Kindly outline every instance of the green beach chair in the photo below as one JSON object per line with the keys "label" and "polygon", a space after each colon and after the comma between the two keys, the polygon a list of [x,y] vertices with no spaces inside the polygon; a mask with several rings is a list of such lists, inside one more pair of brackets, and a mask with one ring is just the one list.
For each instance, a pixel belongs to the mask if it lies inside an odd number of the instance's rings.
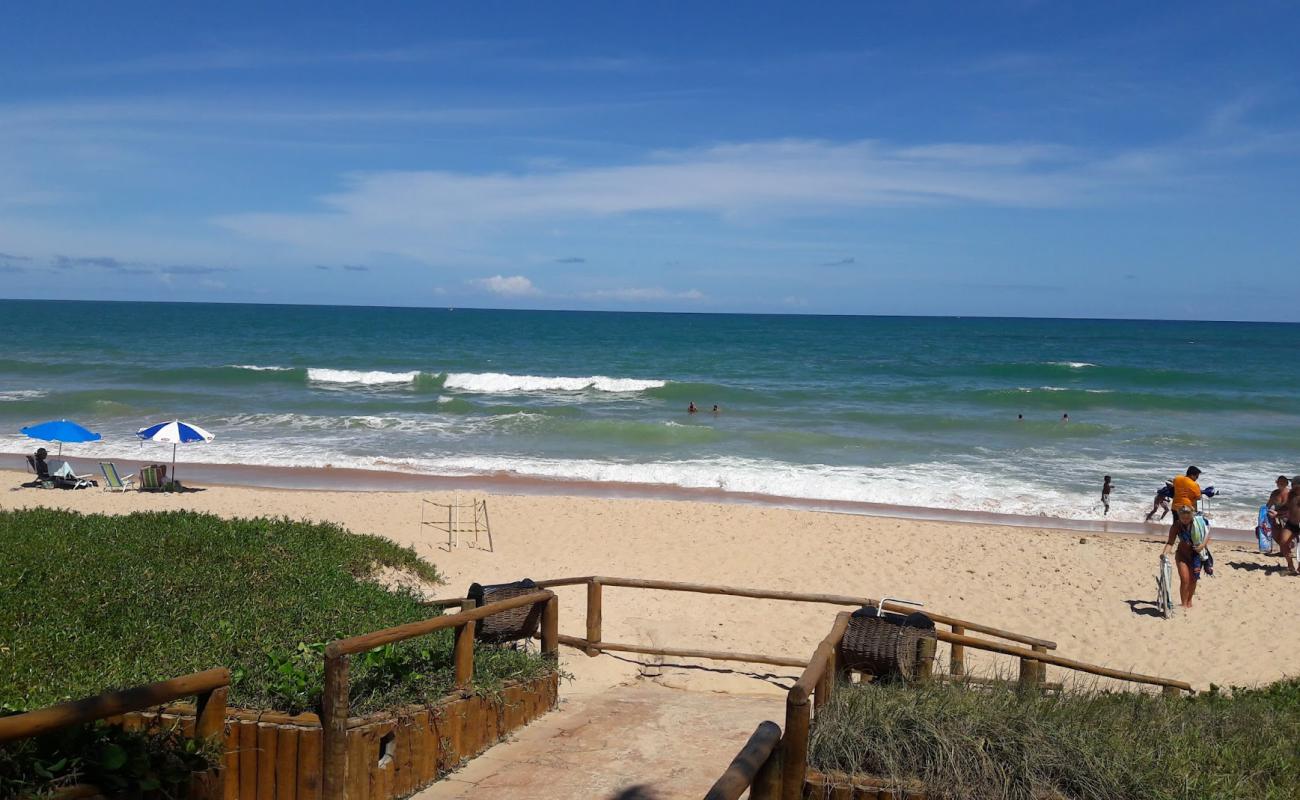
{"label": "green beach chair", "polygon": [[141,491],[161,491],[164,489],[163,478],[165,468],[157,465],[141,467],[139,474],[140,482],[138,488]]}
{"label": "green beach chair", "polygon": [[135,488],[135,475],[132,474],[122,478],[113,462],[99,462],[100,469],[105,479],[104,491],[116,491],[123,492]]}

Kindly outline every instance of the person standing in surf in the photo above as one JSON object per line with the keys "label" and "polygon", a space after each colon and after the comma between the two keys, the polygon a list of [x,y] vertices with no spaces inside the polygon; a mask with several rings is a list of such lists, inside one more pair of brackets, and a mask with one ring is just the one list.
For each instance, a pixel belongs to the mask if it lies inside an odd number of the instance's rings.
{"label": "person standing in surf", "polygon": [[1110,507],[1109,497],[1113,488],[1111,475],[1105,475],[1101,492],[1101,500],[1104,510],[1104,515],[1108,515]]}
{"label": "person standing in surf", "polygon": [[1144,520],[1146,522],[1150,522],[1157,511],[1161,511],[1160,520],[1161,522],[1169,512],[1170,508],[1170,502],[1173,497],[1173,486],[1171,481],[1166,481],[1163,487],[1157,490],[1154,497],[1152,509],[1147,514]]}
{"label": "person standing in surf", "polygon": [[[1173,499],[1172,506],[1176,510],[1185,505],[1195,510],[1202,494],[1198,481],[1201,471],[1195,466],[1189,466],[1184,476],[1178,476],[1173,481]],[[1178,524],[1176,519],[1174,524]]]}

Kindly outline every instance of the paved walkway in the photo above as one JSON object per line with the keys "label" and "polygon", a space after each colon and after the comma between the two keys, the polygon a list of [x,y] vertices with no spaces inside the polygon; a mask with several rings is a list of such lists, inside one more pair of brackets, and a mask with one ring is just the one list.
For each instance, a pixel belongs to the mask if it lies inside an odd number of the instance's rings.
{"label": "paved walkway", "polygon": [[509,741],[494,746],[456,772],[414,796],[419,799],[530,797],[551,800],[662,800],[702,797],[762,720],[783,721],[783,696],[750,696],[676,690],[649,683],[638,683],[592,695],[561,699],[561,707],[524,728]]}

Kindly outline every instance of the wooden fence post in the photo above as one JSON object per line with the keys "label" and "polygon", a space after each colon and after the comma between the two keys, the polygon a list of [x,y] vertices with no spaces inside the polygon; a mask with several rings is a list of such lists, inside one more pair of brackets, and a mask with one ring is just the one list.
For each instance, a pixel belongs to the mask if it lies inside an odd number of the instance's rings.
{"label": "wooden fence post", "polygon": [[1038,662],[1032,659],[1021,657],[1019,660],[1019,684],[1022,688],[1031,689],[1036,689],[1038,686]]}
{"label": "wooden fence post", "polygon": [[[1047,666],[1045,662],[1039,661],[1036,662],[1038,671],[1037,680],[1040,685],[1046,683],[1047,673]],[[1032,648],[1035,652],[1046,653],[1047,649],[1040,645],[1033,645]]]}
{"label": "wooden fence post", "polygon": [[924,681],[928,680],[933,676],[936,648],[936,639],[927,637],[921,639],[918,644],[918,659],[916,676],[917,680]]}
{"label": "wooden fence post", "polygon": [[[453,655],[455,676],[454,680],[456,688],[467,689],[472,683],[474,667],[474,645],[475,623],[472,619],[456,627]],[[476,608],[476,601],[467,598],[461,611],[468,611]]]}
{"label": "wooden fence post", "polygon": [[797,692],[791,692],[787,698],[786,721],[785,730],[781,742],[781,800],[801,800],[807,765],[807,755],[810,721],[810,710],[807,697],[797,700],[794,696]]}
{"label": "wooden fence post", "polygon": [[544,602],[541,626],[541,647],[543,655],[558,662],[558,625],[559,601],[557,596],[553,595]]}
{"label": "wooden fence post", "polygon": [[196,704],[196,717],[195,738],[205,739],[224,734],[226,705],[228,693],[228,687],[223,686],[198,696]]}
{"label": "wooden fence post", "polygon": [[[592,646],[601,642],[602,632],[602,586],[598,578],[592,578],[587,584],[586,639]],[[598,655],[600,651],[590,645],[585,652],[590,658]]]}
{"label": "wooden fence post", "polygon": [[831,650],[828,656],[826,665],[815,687],[813,699],[813,709],[818,711],[831,700],[837,676],[837,648]]}
{"label": "wooden fence post", "polygon": [[[965,675],[964,650],[964,645],[954,644],[950,645],[951,651],[949,673],[956,676]],[[964,627],[959,625],[952,625],[951,630],[953,634],[964,635],[966,631]]]}
{"label": "wooden fence post", "polygon": [[350,656],[332,652],[333,644],[327,646],[325,655],[324,688],[322,699],[322,722],[324,742],[322,761],[324,800],[344,800],[345,795],[347,756],[347,722],[349,714],[349,668]]}
{"label": "wooden fence post", "polygon": [[782,775],[781,762],[781,751],[782,745],[779,741],[777,745],[756,774],[750,790],[750,800],[780,800]]}

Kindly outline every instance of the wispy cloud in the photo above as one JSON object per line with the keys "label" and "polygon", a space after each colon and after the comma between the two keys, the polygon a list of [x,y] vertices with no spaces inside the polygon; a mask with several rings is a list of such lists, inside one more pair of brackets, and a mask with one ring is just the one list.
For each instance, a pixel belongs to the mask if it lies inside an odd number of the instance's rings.
{"label": "wispy cloud", "polygon": [[587,258],[572,256],[555,259],[555,263],[562,264],[581,264],[586,263]]}
{"label": "wispy cloud", "polygon": [[77,256],[55,255],[48,261],[49,267],[61,271],[68,272],[84,269],[100,270],[122,275],[156,275],[170,278],[176,276],[204,276],[235,271],[234,268],[196,265],[154,265],[107,256]]}
{"label": "wispy cloud", "polygon": [[705,299],[704,293],[696,289],[691,289],[683,291],[674,291],[657,287],[651,288],[622,288],[597,290],[580,293],[579,297],[590,300],[611,300],[627,302],[641,302],[671,300],[700,301]]}
{"label": "wispy cloud", "polygon": [[848,257],[822,263],[818,266],[831,267],[852,265],[856,263],[855,257]]}
{"label": "wispy cloud", "polygon": [[346,271],[355,272],[366,272],[370,271],[370,266],[349,264],[347,265],[343,265],[342,269]]}
{"label": "wispy cloud", "polygon": [[482,290],[496,295],[508,297],[516,297],[533,296],[541,294],[540,290],[532,283],[530,279],[522,275],[510,276],[495,275],[490,277],[470,281],[471,285],[475,286]]}
{"label": "wispy cloud", "polygon": [[332,248],[361,256],[382,248],[418,259],[449,236],[468,236],[485,226],[547,220],[583,219],[647,213],[704,214],[738,222],[851,212],[859,208],[976,205],[1015,207],[1059,207],[1085,203],[1114,189],[1157,179],[1149,164],[1129,165],[1101,155],[1043,143],[972,144],[950,143],[901,147],[870,140],[839,143],[810,140],[776,140],[653,153],[634,163],[615,166],[509,172],[392,171],[349,174],[342,191],[319,198],[321,210],[292,213],[247,213],[218,217],[216,223],[246,236],[307,248]]}

